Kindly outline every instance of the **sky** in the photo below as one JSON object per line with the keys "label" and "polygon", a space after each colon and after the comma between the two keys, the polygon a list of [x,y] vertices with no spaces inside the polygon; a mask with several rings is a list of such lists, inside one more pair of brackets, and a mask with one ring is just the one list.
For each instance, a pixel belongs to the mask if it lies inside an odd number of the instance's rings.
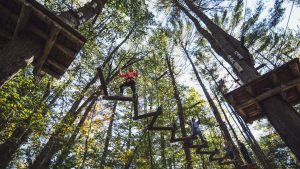
{"label": "sky", "polygon": [[[293,29],[299,29],[300,23],[300,18],[299,11],[300,8],[295,5],[294,4],[293,9],[292,8],[292,3],[293,2],[285,3],[285,5],[286,11],[284,17],[280,23],[279,23],[278,27],[284,28],[287,26],[287,22],[288,24],[288,28]],[[184,68],[184,73],[177,79],[179,83],[183,84],[189,87],[192,87],[196,89],[201,93],[202,93],[202,91],[197,82],[191,80],[192,78],[192,71],[190,66],[188,66]],[[264,1],[266,9],[263,11],[266,11],[262,14],[262,18],[268,15],[268,10],[273,7],[275,0],[266,0]],[[258,0],[247,0],[247,8],[249,8],[253,11],[255,8],[256,4]],[[156,9],[150,9],[157,18],[155,19],[160,22],[161,22],[165,19],[163,15],[159,15],[155,10]],[[256,138],[258,138],[263,135],[263,131],[257,130],[250,126]],[[153,8],[153,2],[156,0],[149,0],[145,2],[149,5],[150,8]],[[185,63],[185,59],[179,58],[178,62],[181,63]],[[78,0],[83,4],[91,0]],[[288,23],[288,18],[291,10],[291,8],[292,10],[290,18],[290,21]]]}

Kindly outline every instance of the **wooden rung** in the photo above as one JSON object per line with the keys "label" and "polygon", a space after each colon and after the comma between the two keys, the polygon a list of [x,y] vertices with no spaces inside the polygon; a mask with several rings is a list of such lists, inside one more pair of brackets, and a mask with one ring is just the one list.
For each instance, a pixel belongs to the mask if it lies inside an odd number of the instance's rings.
{"label": "wooden rung", "polygon": [[61,28],[55,27],[51,30],[50,36],[46,43],[44,51],[41,57],[37,58],[35,59],[37,59],[37,63],[35,67],[33,72],[35,73],[33,74],[39,74],[39,72],[40,72],[48,57],[51,51],[58,36],[61,30],[59,29]]}
{"label": "wooden rung", "polygon": [[101,68],[102,67],[98,67],[97,69],[100,81],[101,81],[102,88],[105,95],[106,96],[108,96],[108,92],[106,82],[104,77],[103,72]]}
{"label": "wooden rung", "polygon": [[205,144],[191,145],[186,146],[186,148],[200,148],[198,149],[204,148],[208,148],[208,147],[207,143],[203,143]]}
{"label": "wooden rung", "polygon": [[215,154],[219,152],[216,150],[210,151],[206,151],[198,150],[197,149],[196,154]]}
{"label": "wooden rung", "polygon": [[30,17],[30,14],[32,10],[32,6],[26,2],[23,2],[19,18],[18,19],[16,27],[14,31],[13,38],[13,39],[17,36],[19,32],[23,31],[26,27],[28,21]]}
{"label": "wooden rung", "polygon": [[137,99],[132,97],[117,96],[103,96],[102,98],[106,100],[112,100],[127,101],[134,101]]}
{"label": "wooden rung", "polygon": [[140,119],[154,116],[158,115],[159,112],[151,112],[153,113],[149,113],[141,115],[134,116],[133,119],[136,120]]}
{"label": "wooden rung", "polygon": [[65,72],[66,68],[65,66],[61,64],[56,62],[51,59],[48,58],[46,61],[46,63],[50,64],[51,65],[57,69],[61,72]]}
{"label": "wooden rung", "polygon": [[258,102],[275,95],[283,91],[285,91],[293,87],[294,87],[300,83],[300,78],[298,78],[291,81],[274,88],[267,91],[255,97],[255,98],[248,101],[242,104],[236,106],[237,109],[242,109],[247,107],[253,104],[255,103],[253,102]]}
{"label": "wooden rung", "polygon": [[149,127],[148,130],[159,131],[171,130],[174,128],[170,127]]}

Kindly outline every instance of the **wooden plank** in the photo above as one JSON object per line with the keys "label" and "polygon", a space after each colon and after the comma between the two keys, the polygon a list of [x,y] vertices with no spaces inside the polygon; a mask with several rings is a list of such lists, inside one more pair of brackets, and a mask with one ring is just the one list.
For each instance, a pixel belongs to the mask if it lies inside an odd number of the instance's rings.
{"label": "wooden plank", "polygon": [[[55,43],[54,46],[57,49],[61,52],[65,54],[68,57],[73,60],[75,59],[76,52],[73,51],[69,49],[63,45],[59,43]],[[49,37],[46,33],[37,28],[37,27],[30,25],[29,27],[28,25],[28,30],[37,35],[43,39],[47,40]]]}
{"label": "wooden plank", "polygon": [[259,102],[270,97],[278,94],[293,87],[294,87],[300,83],[300,78],[297,78],[291,81],[274,88],[267,91],[244,103],[237,105],[236,106],[237,109],[243,109],[251,105]]}
{"label": "wooden plank", "polygon": [[207,151],[201,150],[200,151],[196,151],[196,154],[215,154],[216,152],[216,150],[211,151]]}
{"label": "wooden plank", "polygon": [[47,40],[44,51],[41,57],[37,58],[35,59],[37,59],[37,63],[33,71],[35,75],[36,74],[39,74],[49,55],[49,54],[51,51],[58,36],[61,30],[59,29],[61,28],[55,27],[53,28],[52,28],[49,39]]}
{"label": "wooden plank", "polygon": [[28,3],[24,2],[23,1],[22,6],[19,18],[18,19],[16,27],[13,35],[13,39],[20,33],[18,32],[24,31],[28,22],[32,8],[32,6]]}
{"label": "wooden plank", "polygon": [[105,96],[108,96],[108,92],[106,82],[104,77],[103,72],[101,67],[98,67],[97,69],[99,78],[101,82],[102,88]]}
{"label": "wooden plank", "polygon": [[137,98],[130,97],[116,96],[103,96],[102,98],[106,100],[112,100],[127,101],[133,101]]}
{"label": "wooden plank", "polygon": [[134,116],[133,119],[136,120],[145,118],[154,116],[158,115],[159,112],[151,112],[153,113],[149,113],[141,115]]}
{"label": "wooden plank", "polygon": [[54,61],[53,60],[48,58],[46,61],[46,63],[47,63],[57,69],[61,72],[62,72],[62,73],[66,71],[67,68],[63,65]]}
{"label": "wooden plank", "polygon": [[[47,9],[35,1],[27,0],[31,5],[32,3],[32,14],[38,18],[39,19],[43,21],[51,27],[53,27],[56,25],[58,25],[64,35],[65,33],[67,38],[68,37],[71,41],[80,45],[81,46],[83,46],[86,40],[82,35],[81,35],[74,29],[65,23],[55,15],[53,14]],[[24,3],[19,0],[15,0],[17,3],[21,5],[21,4]]]}
{"label": "wooden plank", "polygon": [[43,70],[45,72],[54,77],[58,79],[61,77],[61,74],[58,73],[54,71],[44,67]]}
{"label": "wooden plank", "polygon": [[276,85],[280,84],[279,83],[278,77],[276,73],[272,73],[270,76],[273,84]]}
{"label": "wooden plank", "polygon": [[245,89],[249,95],[254,96],[255,94],[253,89],[251,85],[247,85],[246,84]]}
{"label": "wooden plank", "polygon": [[232,105],[234,105],[232,106],[236,105],[237,102],[236,101],[232,94],[229,94],[224,96],[226,97],[228,102]]}
{"label": "wooden plank", "polygon": [[[67,56],[73,60],[74,59],[75,59],[76,52],[74,52],[71,50],[58,43],[55,43],[54,47],[61,51],[63,53]],[[49,39],[49,35],[45,33],[39,29],[35,26],[31,25],[28,25],[27,29],[32,32],[39,36],[40,37],[45,40]],[[16,21],[18,20],[18,16],[4,7],[0,4],[0,11],[9,17],[13,20]]]}
{"label": "wooden plank", "polygon": [[291,73],[295,76],[299,77],[300,76],[299,65],[296,61],[295,63],[291,64],[289,64],[289,69]]}
{"label": "wooden plank", "polygon": [[81,40],[79,41],[85,42],[88,40],[75,29],[71,27],[71,26],[67,24],[60,18],[56,15],[49,11],[50,10],[46,8],[35,0],[25,0],[29,3],[32,4],[35,8],[43,13],[52,20],[56,22],[63,27],[72,34],[73,34],[79,39]]}
{"label": "wooden plank", "polygon": [[202,143],[204,144],[189,145],[188,145],[183,148],[197,148],[199,149],[204,148],[208,148],[208,144],[206,143]]}

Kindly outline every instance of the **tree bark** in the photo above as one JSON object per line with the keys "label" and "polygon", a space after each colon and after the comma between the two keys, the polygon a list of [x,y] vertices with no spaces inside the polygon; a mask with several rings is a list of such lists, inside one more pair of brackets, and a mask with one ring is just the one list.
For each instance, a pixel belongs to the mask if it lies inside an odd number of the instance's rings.
{"label": "tree bark", "polygon": [[[21,122],[18,125],[14,130],[12,134],[4,143],[0,144],[0,155],[1,153],[0,160],[0,168],[7,168],[10,162],[13,158],[20,146],[26,142],[31,134],[34,132],[31,126],[30,127],[31,123],[32,115],[30,115],[27,119]],[[38,112],[38,106],[41,106],[43,101],[47,99],[50,94],[51,82],[49,81],[45,92],[41,99],[37,104],[32,113],[33,114],[39,113]],[[47,110],[44,108],[42,111],[42,116],[46,115]],[[53,99],[49,104],[49,106],[53,105],[54,104]]]}
{"label": "tree bark", "polygon": [[115,118],[116,109],[117,105],[117,101],[115,101],[113,107],[112,113],[109,125],[107,132],[107,135],[105,141],[104,148],[100,162],[100,169],[104,169],[106,164],[106,160],[108,153],[109,144],[112,136],[113,126]]}
{"label": "tree bark", "polygon": [[[212,22],[208,17],[189,0],[185,0],[186,5],[199,17],[211,32],[213,37],[220,45],[223,51],[228,54],[227,56],[221,55],[233,68],[235,73],[237,72],[237,68],[233,64],[235,61],[242,69],[242,71],[238,71],[237,76],[245,83],[246,83],[259,77],[258,73],[255,69],[253,63],[250,61],[252,57],[245,47],[238,46],[239,41],[238,41],[228,34],[217,25]],[[294,108],[282,99],[276,96],[273,96],[261,102],[262,112],[264,112],[270,122],[286,144],[292,151],[299,160],[300,158],[300,116]],[[201,31],[198,32],[205,36]],[[239,55],[242,55],[241,59],[240,60]]]}
{"label": "tree bark", "polygon": [[217,108],[211,97],[202,81],[200,76],[191,58],[190,57],[188,52],[184,46],[182,46],[186,55],[186,56],[191,64],[194,72],[199,83],[203,91],[208,102],[215,117],[218,123],[219,123],[220,129],[223,132],[225,140],[229,142],[234,148],[234,153],[237,160],[237,161],[235,164],[237,167],[243,163],[240,156],[237,148],[234,143],[226,126],[221,117],[220,113]]}
{"label": "tree bark", "polygon": [[[67,129],[73,124],[76,119],[77,116],[87,104],[94,100],[94,99],[98,97],[92,94],[83,104],[80,109],[74,112],[69,111],[58,126],[57,125],[57,130],[52,134],[49,140],[38,155],[34,161],[30,169],[43,168],[49,168],[50,162],[54,154],[58,152],[63,146],[65,144],[65,140],[64,135],[71,129]],[[90,110],[91,107],[86,108]]]}
{"label": "tree bark", "polygon": [[[185,124],[184,111],[182,103],[177,86],[177,85],[174,74],[170,59],[167,55],[166,58],[166,60],[168,67],[171,79],[174,92],[174,96],[176,100],[178,113],[178,117],[179,119],[181,132],[183,137],[185,137],[187,136],[185,128]],[[188,148],[184,148],[185,155],[186,159],[186,166],[188,169],[192,169],[193,167],[192,162],[190,149]],[[187,142],[183,143],[185,144],[189,143]]]}
{"label": "tree bark", "polygon": [[63,163],[65,158],[68,156],[70,150],[75,143],[76,138],[86,119],[96,101],[96,99],[95,99],[91,101],[85,111],[82,117],[77,125],[70,138],[65,144],[65,145],[61,153],[58,157],[56,162],[55,163],[53,167],[55,169],[59,168],[59,165]]}

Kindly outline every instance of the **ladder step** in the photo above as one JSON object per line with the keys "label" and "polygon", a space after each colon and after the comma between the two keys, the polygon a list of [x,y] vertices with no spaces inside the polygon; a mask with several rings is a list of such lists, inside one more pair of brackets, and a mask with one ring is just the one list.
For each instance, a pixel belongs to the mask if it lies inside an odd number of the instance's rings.
{"label": "ladder step", "polygon": [[158,131],[160,130],[164,131],[162,130],[171,130],[174,128],[170,127],[149,127],[148,130]]}
{"label": "ladder step", "polygon": [[137,99],[132,97],[117,96],[103,96],[102,98],[106,100],[112,100],[127,101],[134,101]]}
{"label": "ladder step", "polygon": [[216,150],[212,151],[204,151],[198,150],[197,149],[196,154],[215,154],[218,152]]}
{"label": "ladder step", "polygon": [[200,148],[198,149],[204,148],[208,148],[208,147],[207,143],[202,143],[204,144],[193,145],[189,145],[184,148]]}
{"label": "ladder step", "polygon": [[145,114],[142,115],[134,116],[133,119],[136,120],[149,117],[155,116],[159,114],[159,112],[154,112]]}

